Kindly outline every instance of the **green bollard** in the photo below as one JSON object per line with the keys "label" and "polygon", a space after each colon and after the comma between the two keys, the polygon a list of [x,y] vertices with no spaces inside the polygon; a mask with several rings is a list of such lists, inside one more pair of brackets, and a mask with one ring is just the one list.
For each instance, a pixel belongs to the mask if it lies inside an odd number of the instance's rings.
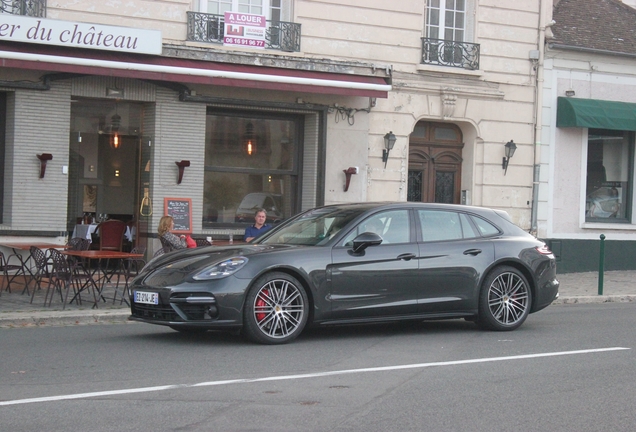
{"label": "green bollard", "polygon": [[604,244],[605,238],[606,238],[604,234],[600,234],[600,247],[599,266],[598,289],[598,295],[603,295],[603,286],[604,264]]}

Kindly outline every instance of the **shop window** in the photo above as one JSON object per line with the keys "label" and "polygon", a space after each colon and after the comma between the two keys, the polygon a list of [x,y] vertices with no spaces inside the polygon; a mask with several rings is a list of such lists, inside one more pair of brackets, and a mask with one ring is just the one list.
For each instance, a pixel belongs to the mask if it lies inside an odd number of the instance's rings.
{"label": "shop window", "polygon": [[586,196],[586,222],[610,222],[627,223],[631,221],[631,199],[633,187],[634,165],[634,134],[630,132],[590,129],[588,134]]}
{"label": "shop window", "polygon": [[7,99],[7,94],[4,92],[0,92],[0,223],[3,223],[4,181],[5,152],[6,144],[6,133]]}
{"label": "shop window", "polygon": [[253,223],[256,210],[265,209],[267,213],[267,223],[276,224],[298,212],[299,155],[303,120],[301,116],[287,115],[275,115],[241,112],[231,113],[209,109],[207,117],[203,209],[203,228],[244,225]]}

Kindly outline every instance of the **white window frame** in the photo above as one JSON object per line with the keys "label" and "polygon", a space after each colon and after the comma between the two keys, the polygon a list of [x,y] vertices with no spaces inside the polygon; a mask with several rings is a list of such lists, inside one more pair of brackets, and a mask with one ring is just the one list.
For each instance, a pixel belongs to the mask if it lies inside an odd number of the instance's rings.
{"label": "white window frame", "polygon": [[[472,43],[475,39],[474,35],[475,21],[475,0],[464,0],[464,15],[463,36],[462,40],[449,39],[458,42],[467,42]],[[446,29],[445,24],[446,4],[446,0],[437,0],[439,3],[439,25],[435,27],[439,28],[438,39],[445,40],[444,34]],[[433,0],[427,0],[427,4],[424,33],[426,38],[431,38],[430,34],[431,26],[429,22],[430,11],[432,7],[431,4]]]}
{"label": "white window frame", "polygon": [[[254,13],[249,6],[250,0],[225,0],[227,1],[220,0],[224,3],[232,3],[231,11],[238,12],[242,12],[239,6],[248,6],[249,12],[244,13]],[[263,13],[258,13],[255,15],[265,15],[265,19],[271,19],[271,15],[270,0],[261,0],[262,2],[260,6],[257,6],[261,9]],[[208,11],[208,0],[199,0],[199,12],[208,13],[213,13]]]}
{"label": "white window frame", "polygon": [[[281,21],[292,21],[292,0],[280,0],[280,16]],[[272,16],[272,8],[278,8],[277,6],[273,6],[271,0],[262,0],[262,10],[267,20],[270,20]],[[208,0],[198,0],[198,11],[204,13],[213,13],[208,11]],[[227,3],[232,2],[232,11],[239,11],[239,5],[240,5],[247,0],[228,0]]]}

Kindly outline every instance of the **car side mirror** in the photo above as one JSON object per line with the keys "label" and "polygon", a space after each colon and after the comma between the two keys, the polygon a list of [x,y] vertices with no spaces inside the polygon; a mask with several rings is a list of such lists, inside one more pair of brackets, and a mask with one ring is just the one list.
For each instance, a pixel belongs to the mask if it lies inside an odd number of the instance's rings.
{"label": "car side mirror", "polygon": [[353,241],[353,253],[359,253],[363,251],[370,246],[376,246],[382,243],[383,240],[382,237],[375,233],[369,232],[364,232],[357,236]]}

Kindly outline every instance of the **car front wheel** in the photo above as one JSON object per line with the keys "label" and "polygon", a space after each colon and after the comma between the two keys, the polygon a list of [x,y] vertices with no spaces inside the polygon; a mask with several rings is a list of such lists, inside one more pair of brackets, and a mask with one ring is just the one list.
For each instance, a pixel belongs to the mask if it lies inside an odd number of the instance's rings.
{"label": "car front wheel", "polygon": [[304,328],[308,318],[308,299],[305,290],[297,279],[285,273],[275,272],[264,275],[253,284],[246,298],[244,317],[244,333],[252,341],[265,344],[281,344],[286,343],[296,338]]}
{"label": "car front wheel", "polygon": [[504,331],[516,330],[525,321],[529,313],[532,302],[532,294],[527,280],[521,272],[511,266],[499,266],[491,271],[485,279],[480,293],[478,322],[481,327],[491,330]]}

